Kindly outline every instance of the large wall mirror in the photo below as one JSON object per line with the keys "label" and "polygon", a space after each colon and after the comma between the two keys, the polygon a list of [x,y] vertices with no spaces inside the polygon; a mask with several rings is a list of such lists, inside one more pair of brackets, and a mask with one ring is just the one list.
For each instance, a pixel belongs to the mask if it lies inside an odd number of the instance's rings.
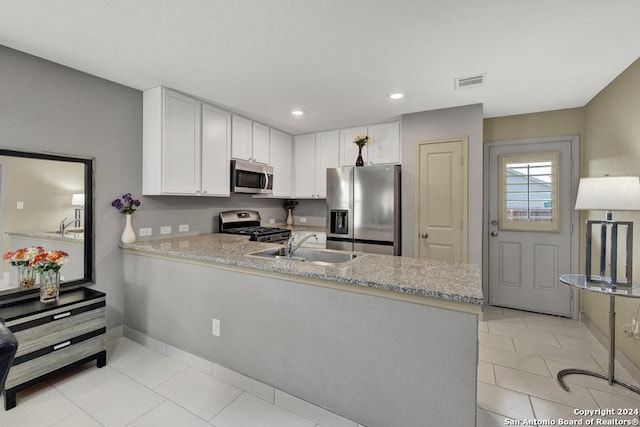
{"label": "large wall mirror", "polygon": [[[69,254],[69,262],[60,269],[61,287],[91,282],[93,278],[93,159],[54,154],[28,152],[0,149],[0,232],[3,237],[0,241],[1,253],[32,246],[41,246],[48,250],[63,250]],[[20,288],[16,267],[12,267],[8,260],[3,260],[0,278],[0,296],[25,290]]]}

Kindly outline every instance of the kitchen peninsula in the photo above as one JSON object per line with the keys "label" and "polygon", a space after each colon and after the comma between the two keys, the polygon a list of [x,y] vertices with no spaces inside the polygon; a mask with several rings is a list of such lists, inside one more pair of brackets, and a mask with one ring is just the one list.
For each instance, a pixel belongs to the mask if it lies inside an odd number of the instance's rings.
{"label": "kitchen peninsula", "polygon": [[[476,401],[477,323],[483,301],[479,268],[473,265],[431,261],[364,253],[346,265],[324,266],[254,257],[246,254],[278,245],[250,241],[243,236],[220,233],[124,244],[125,324],[133,329],[368,426],[475,425]],[[212,336],[212,319],[220,319],[220,337]]]}

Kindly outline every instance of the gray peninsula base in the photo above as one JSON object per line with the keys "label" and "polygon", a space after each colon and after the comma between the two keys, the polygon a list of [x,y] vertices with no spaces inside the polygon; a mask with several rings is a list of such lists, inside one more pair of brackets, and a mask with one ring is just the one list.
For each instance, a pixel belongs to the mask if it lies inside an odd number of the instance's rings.
{"label": "gray peninsula base", "polygon": [[[254,273],[252,269],[179,261],[124,252],[125,299],[125,325],[143,333],[334,412],[369,427],[384,426],[472,426],[476,424],[477,326],[477,314],[352,292],[349,285],[326,282],[330,287],[309,283],[303,278],[281,274]],[[212,336],[212,318],[220,319],[221,337]]]}

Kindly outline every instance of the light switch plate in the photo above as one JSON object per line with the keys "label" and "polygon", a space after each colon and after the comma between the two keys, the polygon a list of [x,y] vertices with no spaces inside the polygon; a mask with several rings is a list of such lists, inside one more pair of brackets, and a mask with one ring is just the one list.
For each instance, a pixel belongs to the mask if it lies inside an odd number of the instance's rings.
{"label": "light switch plate", "polygon": [[188,232],[189,230],[189,224],[183,224],[179,225],[179,232]]}
{"label": "light switch plate", "polygon": [[16,209],[20,210],[24,209],[24,203],[25,202],[19,201],[17,203]]}
{"label": "light switch plate", "polygon": [[170,226],[163,226],[161,227],[160,228],[160,234],[171,234],[172,231],[172,227]]}
{"label": "light switch plate", "polygon": [[139,235],[140,237],[151,236],[152,234],[152,228],[140,228],[139,231]]}

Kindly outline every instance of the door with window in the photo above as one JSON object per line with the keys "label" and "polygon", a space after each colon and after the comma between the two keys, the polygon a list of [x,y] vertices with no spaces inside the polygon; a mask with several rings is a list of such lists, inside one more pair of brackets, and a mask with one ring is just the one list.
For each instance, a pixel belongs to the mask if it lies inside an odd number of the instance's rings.
{"label": "door with window", "polygon": [[573,247],[572,240],[573,195],[572,188],[572,139],[538,143],[505,145],[496,144],[489,147],[489,235],[488,240],[489,304],[571,317],[571,287],[559,284],[559,275],[571,273]]}

